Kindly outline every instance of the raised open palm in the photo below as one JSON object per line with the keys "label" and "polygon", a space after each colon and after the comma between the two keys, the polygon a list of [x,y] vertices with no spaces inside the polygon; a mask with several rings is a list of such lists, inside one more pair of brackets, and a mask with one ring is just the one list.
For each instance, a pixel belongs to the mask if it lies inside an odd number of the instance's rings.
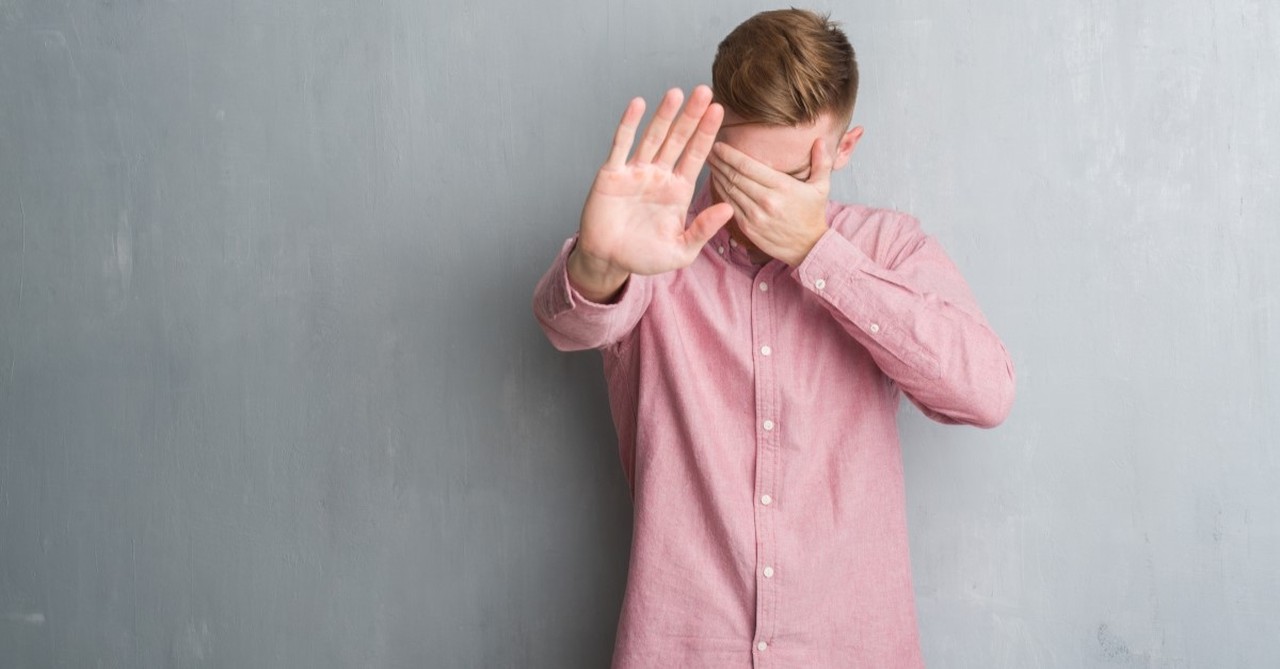
{"label": "raised open palm", "polygon": [[630,160],[628,159],[645,106],[642,98],[633,99],[625,111],[616,132],[611,154],[597,175],[584,206],[577,250],[589,258],[592,264],[615,274],[657,274],[685,267],[694,261],[700,249],[732,215],[732,208],[724,203],[707,208],[686,228],[686,215],[695,190],[695,183],[723,119],[723,108],[711,102],[712,92],[705,86],[696,87],[679,118],[683,93],[677,88],[667,92]]}

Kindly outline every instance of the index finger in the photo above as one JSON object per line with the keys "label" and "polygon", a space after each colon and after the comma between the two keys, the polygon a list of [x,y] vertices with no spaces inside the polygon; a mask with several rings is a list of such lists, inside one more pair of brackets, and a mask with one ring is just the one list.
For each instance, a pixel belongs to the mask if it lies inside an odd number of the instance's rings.
{"label": "index finger", "polygon": [[683,111],[670,128],[660,150],[654,160],[654,164],[670,170],[684,150],[694,131],[711,103],[712,95],[710,88],[704,85],[699,85],[693,89]]}
{"label": "index finger", "polygon": [[749,179],[770,189],[777,188],[782,184],[781,178],[785,175],[770,168],[724,142],[716,142],[712,150],[713,157]]}
{"label": "index finger", "polygon": [[696,180],[710,151],[724,116],[724,108],[718,103],[711,103],[702,116],[695,131],[675,169],[677,175],[690,181]]}

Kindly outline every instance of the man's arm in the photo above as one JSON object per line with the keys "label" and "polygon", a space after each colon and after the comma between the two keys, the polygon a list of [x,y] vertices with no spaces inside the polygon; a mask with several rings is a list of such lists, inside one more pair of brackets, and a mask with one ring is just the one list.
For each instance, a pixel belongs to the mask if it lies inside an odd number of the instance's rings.
{"label": "man's arm", "polygon": [[892,249],[884,266],[877,264],[848,239],[826,225],[825,212],[832,162],[818,139],[811,149],[811,174],[807,180],[797,180],[780,173],[725,144],[717,144],[711,158],[712,178],[731,204],[741,228],[763,251],[793,267],[792,275],[821,300],[842,327],[869,351],[880,368],[930,417],[938,421],[992,427],[1006,419],[1013,400],[1015,381],[1011,360],[999,339],[987,324],[960,273],[935,240],[923,234],[914,218],[903,215],[892,230]]}
{"label": "man's arm", "polygon": [[940,422],[992,427],[1004,421],[1011,409],[1015,390],[1015,374],[1010,356],[983,316],[964,279],[936,241],[921,232],[916,220],[901,214],[898,242],[883,266],[872,260],[854,243],[832,228],[822,237],[791,275],[817,297],[845,331],[868,350],[881,370],[894,381],[927,416]]}
{"label": "man's arm", "polygon": [[568,242],[534,292],[533,308],[538,320],[557,349],[570,350],[606,347],[626,335],[641,318],[650,298],[647,277],[683,268],[693,262],[704,244],[731,218],[732,210],[727,204],[708,207],[686,226],[688,212],[697,179],[723,119],[723,108],[711,102],[712,94],[707,86],[698,86],[680,115],[683,94],[678,88],[668,91],[632,155],[632,147],[644,110],[644,101],[637,97],[630,102],[618,126],[609,157],[596,176],[584,206],[578,236]]}
{"label": "man's arm", "polygon": [[533,310],[536,318],[554,347],[562,351],[571,351],[605,347],[618,341],[633,329],[647,308],[651,294],[648,276],[630,275],[624,278],[620,286],[602,300],[592,298],[579,289],[572,277],[569,267],[578,240],[576,236],[566,241],[560,253],[536,286],[533,299]]}

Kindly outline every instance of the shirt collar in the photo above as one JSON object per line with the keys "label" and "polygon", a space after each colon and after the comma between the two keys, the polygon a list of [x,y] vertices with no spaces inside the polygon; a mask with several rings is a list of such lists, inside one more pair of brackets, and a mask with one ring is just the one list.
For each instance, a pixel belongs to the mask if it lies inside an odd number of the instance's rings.
{"label": "shirt collar", "polygon": [[[732,264],[748,270],[753,274],[769,264],[757,265],[752,262],[746,250],[731,238],[727,224],[719,230],[703,248],[703,252],[715,256],[720,256]],[[690,223],[704,210],[712,205],[710,183],[707,179],[697,190],[691,204],[686,224]]]}

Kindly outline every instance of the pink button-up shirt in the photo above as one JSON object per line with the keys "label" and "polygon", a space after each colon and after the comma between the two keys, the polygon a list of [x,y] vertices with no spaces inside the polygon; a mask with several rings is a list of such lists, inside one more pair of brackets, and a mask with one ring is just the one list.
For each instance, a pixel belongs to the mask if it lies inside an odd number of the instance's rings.
{"label": "pink button-up shirt", "polygon": [[[601,349],[622,463],[635,505],[632,553],[613,659],[613,668],[913,668],[922,666],[908,549],[902,463],[895,417],[900,391],[934,420],[990,427],[1004,420],[1014,396],[1014,374],[1008,352],[986,322],[962,277],[936,241],[922,232],[916,220],[899,212],[832,203],[826,209],[830,229],[796,269],[776,260],[756,267],[723,228],[689,267],[657,276],[631,276],[614,304],[591,303],[569,285],[565,262],[576,240],[571,238],[535,290],[533,311],[558,350]],[[692,203],[689,220],[710,202],[705,188]]]}

